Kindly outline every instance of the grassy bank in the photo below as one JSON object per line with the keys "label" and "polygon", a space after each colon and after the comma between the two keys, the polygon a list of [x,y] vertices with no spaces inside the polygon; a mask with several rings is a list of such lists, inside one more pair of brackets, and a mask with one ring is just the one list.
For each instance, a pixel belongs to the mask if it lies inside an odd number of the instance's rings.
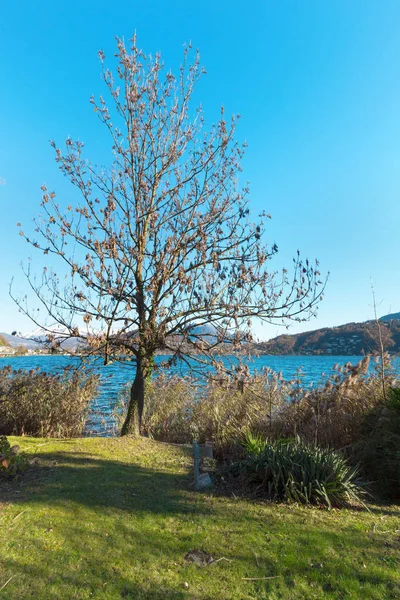
{"label": "grassy bank", "polygon": [[[0,597],[12,599],[118,599],[272,599],[394,599],[400,597],[400,506],[371,507],[371,512],[351,510],[329,511],[294,506],[257,503],[218,493],[196,494],[190,487],[190,456],[185,448],[145,440],[109,439],[44,440],[29,438],[10,438],[11,443],[17,443],[37,460],[20,483],[0,484]],[[199,567],[185,559],[187,553],[195,548],[210,553],[218,562]]]}

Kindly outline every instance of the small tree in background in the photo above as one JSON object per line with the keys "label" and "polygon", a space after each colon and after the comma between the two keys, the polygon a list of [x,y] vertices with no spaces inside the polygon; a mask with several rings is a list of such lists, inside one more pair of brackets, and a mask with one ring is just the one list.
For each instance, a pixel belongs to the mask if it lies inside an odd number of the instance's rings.
{"label": "small tree in background", "polygon": [[217,365],[217,351],[224,345],[236,349],[251,338],[251,318],[257,318],[267,322],[309,319],[324,289],[319,280],[318,263],[314,266],[296,256],[291,275],[284,269],[280,273],[269,270],[269,261],[277,251],[276,244],[268,248],[262,244],[264,214],[256,224],[249,220],[248,187],[240,189],[238,183],[244,149],[234,138],[236,118],[227,121],[222,108],[219,122],[206,131],[201,107],[191,113],[190,102],[195,86],[203,72],[197,51],[192,64],[188,62],[190,48],[186,48],[178,77],[165,70],[160,54],[153,58],[144,55],[133,37],[129,48],[118,38],[116,76],[104,67],[105,55],[100,51],[104,79],[112,100],[113,112],[103,98],[91,100],[95,112],[109,132],[113,156],[110,166],[99,168],[83,158],[83,143],[67,138],[65,152],[52,142],[60,170],[81,193],[81,204],[64,209],[57,203],[55,193],[43,186],[42,215],[35,221],[38,239],[32,239],[21,232],[28,242],[46,254],[55,256],[66,266],[68,275],[64,284],[52,268],[45,268],[39,281],[29,268],[25,271],[31,288],[45,308],[48,318],[45,323],[24,299],[16,299],[22,311],[47,331],[51,339],[78,336],[84,339],[90,352],[104,355],[105,363],[115,359],[132,362],[136,373],[131,389],[131,401],[122,432],[139,434],[144,402],[145,382],[153,371],[155,354],[161,351],[172,355],[168,363],[191,356],[199,365]]}

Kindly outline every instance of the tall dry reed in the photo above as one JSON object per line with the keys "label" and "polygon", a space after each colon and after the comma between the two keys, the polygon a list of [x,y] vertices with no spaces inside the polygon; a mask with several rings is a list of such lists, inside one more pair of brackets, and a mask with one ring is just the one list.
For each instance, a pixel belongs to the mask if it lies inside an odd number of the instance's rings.
{"label": "tall dry reed", "polygon": [[42,437],[72,437],[81,435],[84,427],[90,402],[97,393],[98,381],[98,376],[84,370],[65,369],[60,375],[50,374],[36,370],[27,371],[21,370],[12,370],[9,366],[0,370],[0,435],[28,435]]}
{"label": "tall dry reed", "polygon": [[[376,364],[374,369],[369,369],[369,357],[365,358],[356,365],[348,363],[342,367],[337,366],[334,373],[326,382],[311,388],[303,385],[301,372],[292,380],[285,380],[282,375],[267,369],[243,379],[210,379],[206,385],[201,385],[194,379],[162,375],[154,378],[147,384],[142,433],[159,440],[180,443],[190,443],[194,438],[199,441],[212,440],[217,453],[225,456],[240,452],[241,444],[248,431],[272,439],[300,437],[303,441],[331,448],[342,449],[351,445],[359,439],[364,416],[384,402],[380,362]],[[397,383],[387,356],[384,372],[387,390]],[[122,402],[119,407],[119,413],[122,418],[127,403]]]}

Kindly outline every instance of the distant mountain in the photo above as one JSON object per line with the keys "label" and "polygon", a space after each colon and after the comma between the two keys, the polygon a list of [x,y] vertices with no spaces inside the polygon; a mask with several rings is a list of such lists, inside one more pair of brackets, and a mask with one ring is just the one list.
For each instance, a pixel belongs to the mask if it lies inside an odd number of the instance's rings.
{"label": "distant mountain", "polygon": [[14,348],[19,346],[23,346],[28,349],[33,349],[31,350],[40,349],[43,345],[31,339],[23,337],[20,337],[16,335],[12,335],[5,333],[0,333],[0,335],[6,342],[10,346]]}
{"label": "distant mountain", "polygon": [[[374,320],[358,323],[349,323],[338,327],[324,328],[298,334],[284,334],[265,342],[251,344],[251,350],[264,354],[285,355],[283,354],[306,355],[360,355],[370,353],[374,354],[378,353],[380,348],[377,324]],[[380,318],[381,333],[385,349],[393,353],[400,353],[400,312],[386,315]],[[0,333],[6,344],[14,348],[22,346],[32,350],[39,350],[46,347],[45,337],[33,334],[35,339],[2,333]],[[218,330],[213,324],[192,327],[192,336],[199,336],[209,343],[213,343],[217,340]],[[81,338],[71,338],[63,341],[60,346],[64,351],[73,352],[85,345]]]}
{"label": "distant mountain", "polygon": [[[33,334],[22,337],[17,335],[12,335],[5,333],[0,333],[0,338],[3,338],[6,344],[14,348],[22,346],[29,350],[40,350],[48,347],[46,335],[35,335]],[[81,338],[74,337],[63,340],[60,345],[63,350],[68,352],[75,351],[85,344]]]}
{"label": "distant mountain", "polygon": [[385,322],[389,322],[393,320],[399,320],[400,318],[400,312],[398,313],[394,313],[386,315],[380,318],[379,320]]}
{"label": "distant mountain", "polygon": [[[380,344],[377,324],[375,320],[361,323],[351,323],[331,328],[324,328],[313,331],[290,335],[284,334],[268,341],[256,345],[257,351],[266,354],[275,354],[280,355],[287,354],[310,355],[350,355],[375,354],[380,351]],[[383,344],[385,349],[391,353],[400,353],[400,313],[396,313],[379,318]]]}
{"label": "distant mountain", "polygon": [[76,350],[84,348],[86,346],[86,342],[81,338],[77,337],[72,337],[62,341],[60,345],[62,349],[68,352],[75,352]]}
{"label": "distant mountain", "polygon": [[206,343],[212,344],[216,342],[218,337],[218,329],[212,324],[204,324],[202,325],[198,325],[192,326],[189,330],[189,337],[193,339],[197,339],[199,338],[203,339]]}

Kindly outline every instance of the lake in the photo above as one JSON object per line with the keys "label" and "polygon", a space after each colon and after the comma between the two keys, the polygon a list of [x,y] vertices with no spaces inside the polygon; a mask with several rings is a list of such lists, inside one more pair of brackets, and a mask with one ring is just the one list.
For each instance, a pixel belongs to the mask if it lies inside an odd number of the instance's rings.
{"label": "lake", "polygon": [[[112,435],[113,428],[112,409],[112,400],[116,398],[122,387],[133,380],[135,372],[134,365],[114,363],[106,366],[102,365],[101,359],[95,359],[93,363],[95,370],[101,374],[101,383],[98,397],[93,401],[86,427],[86,433],[93,435]],[[303,372],[303,385],[315,385],[327,379],[332,373],[335,364],[343,365],[348,362],[356,363],[363,357],[359,356],[294,356],[290,355],[276,356],[263,355],[258,357],[253,357],[249,365],[250,371],[259,370],[268,367],[277,372],[281,371],[284,379],[291,379],[295,377],[297,371],[301,368]],[[5,357],[0,357],[0,367],[9,365],[14,369],[22,369],[27,370],[39,368],[50,373],[58,373],[65,367],[72,364],[78,365],[81,360],[77,357],[58,355],[29,356]],[[186,364],[182,363],[168,370],[170,374],[189,375],[189,369]],[[155,362],[160,363],[169,357],[157,356]],[[396,356],[395,363],[399,360]]]}

